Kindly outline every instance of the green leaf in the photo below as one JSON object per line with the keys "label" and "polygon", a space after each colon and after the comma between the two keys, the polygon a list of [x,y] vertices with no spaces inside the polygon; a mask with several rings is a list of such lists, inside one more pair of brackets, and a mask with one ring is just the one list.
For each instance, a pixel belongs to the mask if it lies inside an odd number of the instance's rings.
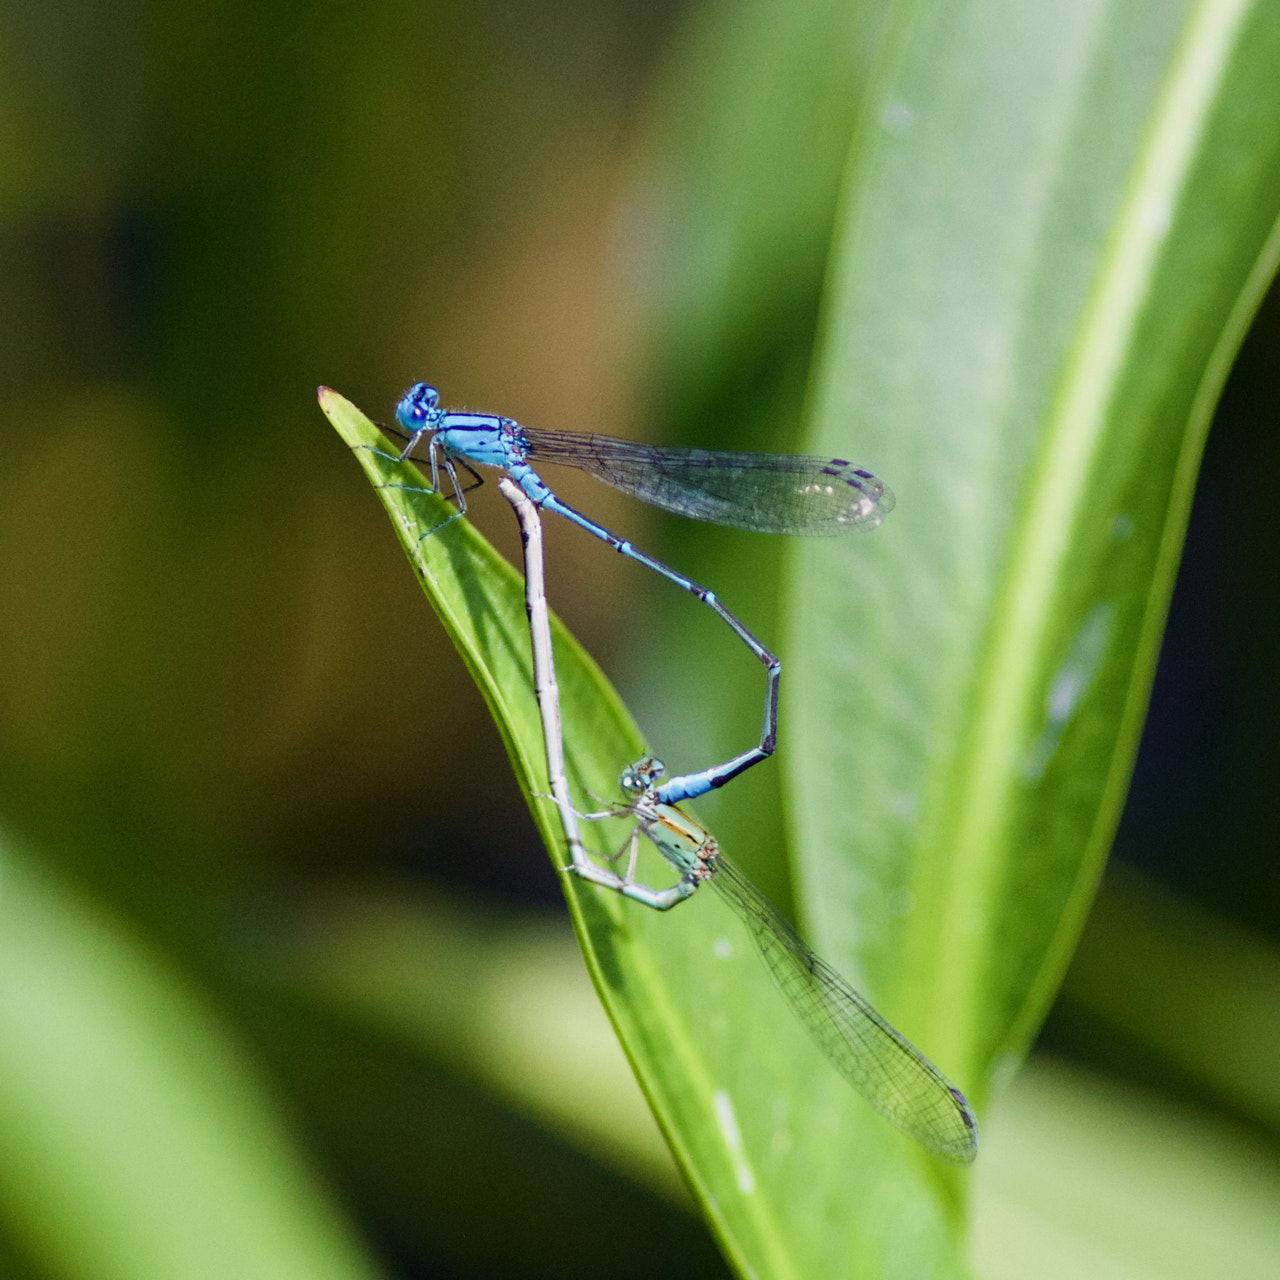
{"label": "green leaf", "polygon": [[113,922],[37,870],[6,841],[0,843],[0,1200],[7,1232],[40,1266],[41,1274],[85,1280],[223,1280],[230,1276],[278,1280],[371,1280],[377,1272],[293,1149],[280,1118],[225,1033],[178,980]]}
{"label": "green leaf", "polygon": [[900,501],[890,523],[868,544],[795,545],[789,602],[791,678],[783,699],[787,773],[807,917],[836,961],[866,975],[885,1012],[979,1099],[1019,1060],[1060,982],[1112,839],[1138,740],[1205,433],[1226,372],[1277,261],[1280,180],[1280,10],[1258,3],[1167,4],[923,4],[913,7],[873,94],[841,218],[807,446],[865,461],[891,481]]}
{"label": "green leaf", "polygon": [[[938,1166],[885,1123],[832,1071],[775,990],[745,931],[716,897],[702,894],[672,913],[655,913],[607,890],[565,878],[566,896],[593,980],[650,1105],[729,1257],[744,1274],[789,1277],[867,1273],[882,1271],[891,1252],[913,1276],[955,1273],[952,1227],[945,1204],[927,1192]],[[532,683],[522,579],[464,519],[439,526],[453,508],[423,489],[419,472],[394,461],[392,445],[349,403],[325,388],[320,403],[372,480],[430,600],[472,670],[498,721],[522,787],[533,797],[547,790],[543,744]],[[637,730],[593,663],[552,619],[570,782],[574,795],[616,793],[617,773],[644,749]],[[534,798],[532,809],[557,868],[566,860],[551,803]],[[626,824],[619,824],[596,847],[617,848]]]}

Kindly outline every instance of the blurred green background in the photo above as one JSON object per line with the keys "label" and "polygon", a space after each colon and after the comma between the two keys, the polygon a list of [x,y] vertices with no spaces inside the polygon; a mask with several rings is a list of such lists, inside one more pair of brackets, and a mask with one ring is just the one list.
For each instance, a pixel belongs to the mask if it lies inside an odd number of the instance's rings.
{"label": "blurred green background", "polygon": [[[315,385],[329,384],[384,421],[410,381],[431,378],[446,400],[547,426],[762,448],[793,433],[817,316],[826,234],[772,264],[789,295],[718,341],[732,356],[708,372],[690,356],[699,272],[655,283],[646,272],[698,191],[664,189],[660,176],[713,22],[679,3],[49,5],[7,0],[0,54],[0,1016],[0,1276],[383,1275],[397,1276],[716,1275],[724,1268],[627,1082],[576,963],[556,881],[483,704],[420,594],[358,469],[314,406]],[[1208,1179],[1224,1203],[1192,1232],[1206,1249],[1233,1238],[1249,1275],[1280,1267],[1280,1242],[1265,1224],[1280,1165],[1280,800],[1275,667],[1280,295],[1263,304],[1225,391],[1210,438],[1136,772],[1105,885],[1031,1066],[993,1122],[975,1197],[974,1264],[983,1276],[1072,1274],[1195,1275],[1187,1206]],[[587,539],[548,525],[551,599],[650,728],[684,686],[653,687],[679,660],[687,614]],[[721,545],[568,475],[556,485],[569,501],[716,584]],[[820,127],[796,143],[796,171],[760,180],[809,184],[820,232],[840,179]],[[573,1047],[603,1098],[592,1113],[570,1054],[518,1031],[511,1009],[523,1000],[540,1011],[539,1037]],[[471,503],[474,521],[513,555],[511,519],[490,485]],[[728,597],[744,618],[765,614],[771,588],[740,572]],[[762,782],[731,820],[761,822],[777,803]],[[749,668],[733,713],[749,734],[760,697]],[[387,996],[382,967],[415,974],[408,1003]],[[877,32],[849,45],[849,75],[864,74]],[[845,132],[815,91],[815,120]]]}

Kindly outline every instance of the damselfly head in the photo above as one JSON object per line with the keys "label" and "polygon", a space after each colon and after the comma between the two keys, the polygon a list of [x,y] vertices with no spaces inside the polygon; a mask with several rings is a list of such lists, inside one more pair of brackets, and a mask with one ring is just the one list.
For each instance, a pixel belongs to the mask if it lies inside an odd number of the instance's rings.
{"label": "damselfly head", "polygon": [[619,784],[625,795],[636,796],[642,795],[655,786],[665,772],[665,764],[654,756],[646,756],[624,770],[619,779]]}
{"label": "damselfly head", "polygon": [[434,424],[442,415],[443,411],[439,409],[439,393],[435,387],[423,381],[413,385],[400,400],[396,410],[396,419],[404,429],[412,434],[434,429]]}

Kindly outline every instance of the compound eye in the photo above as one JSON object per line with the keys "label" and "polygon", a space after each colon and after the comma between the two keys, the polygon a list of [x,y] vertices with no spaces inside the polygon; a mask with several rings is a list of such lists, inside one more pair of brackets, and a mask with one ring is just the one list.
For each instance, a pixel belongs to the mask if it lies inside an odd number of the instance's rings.
{"label": "compound eye", "polygon": [[411,387],[402,399],[397,415],[405,426],[410,426],[423,423],[432,415],[438,405],[439,397],[437,389],[429,384],[420,382]]}
{"label": "compound eye", "polygon": [[421,382],[413,385],[401,399],[396,408],[396,419],[409,433],[415,433],[428,428],[433,419],[438,416],[439,411],[435,407],[438,402],[438,393],[434,387]]}
{"label": "compound eye", "polygon": [[640,789],[646,789],[655,785],[665,772],[665,767],[663,762],[655,757],[647,757],[633,766],[633,772],[637,780],[637,784]]}

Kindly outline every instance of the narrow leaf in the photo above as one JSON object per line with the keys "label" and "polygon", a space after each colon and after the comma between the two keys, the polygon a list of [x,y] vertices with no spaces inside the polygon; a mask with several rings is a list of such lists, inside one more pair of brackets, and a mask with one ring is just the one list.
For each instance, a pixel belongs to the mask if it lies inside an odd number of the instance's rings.
{"label": "narrow leaf", "polygon": [[[715,896],[702,893],[671,913],[656,913],[603,889],[565,878],[566,894],[591,975],[656,1117],[730,1259],[744,1275],[790,1277],[878,1274],[891,1257],[911,1275],[959,1275],[948,1211],[931,1190],[937,1166],[872,1112],[826,1062],[773,986],[742,926]],[[353,406],[326,388],[320,403],[372,479],[423,586],[493,708],[521,784],[534,798],[547,790],[520,577],[464,519],[439,527],[452,508],[425,492],[419,472],[395,461],[393,448]],[[592,662],[552,619],[570,779],[574,794],[617,794],[616,775],[643,752],[638,732]],[[531,800],[555,866],[565,863],[557,820],[548,801]],[[617,849],[627,826],[618,823],[596,847]]]}

